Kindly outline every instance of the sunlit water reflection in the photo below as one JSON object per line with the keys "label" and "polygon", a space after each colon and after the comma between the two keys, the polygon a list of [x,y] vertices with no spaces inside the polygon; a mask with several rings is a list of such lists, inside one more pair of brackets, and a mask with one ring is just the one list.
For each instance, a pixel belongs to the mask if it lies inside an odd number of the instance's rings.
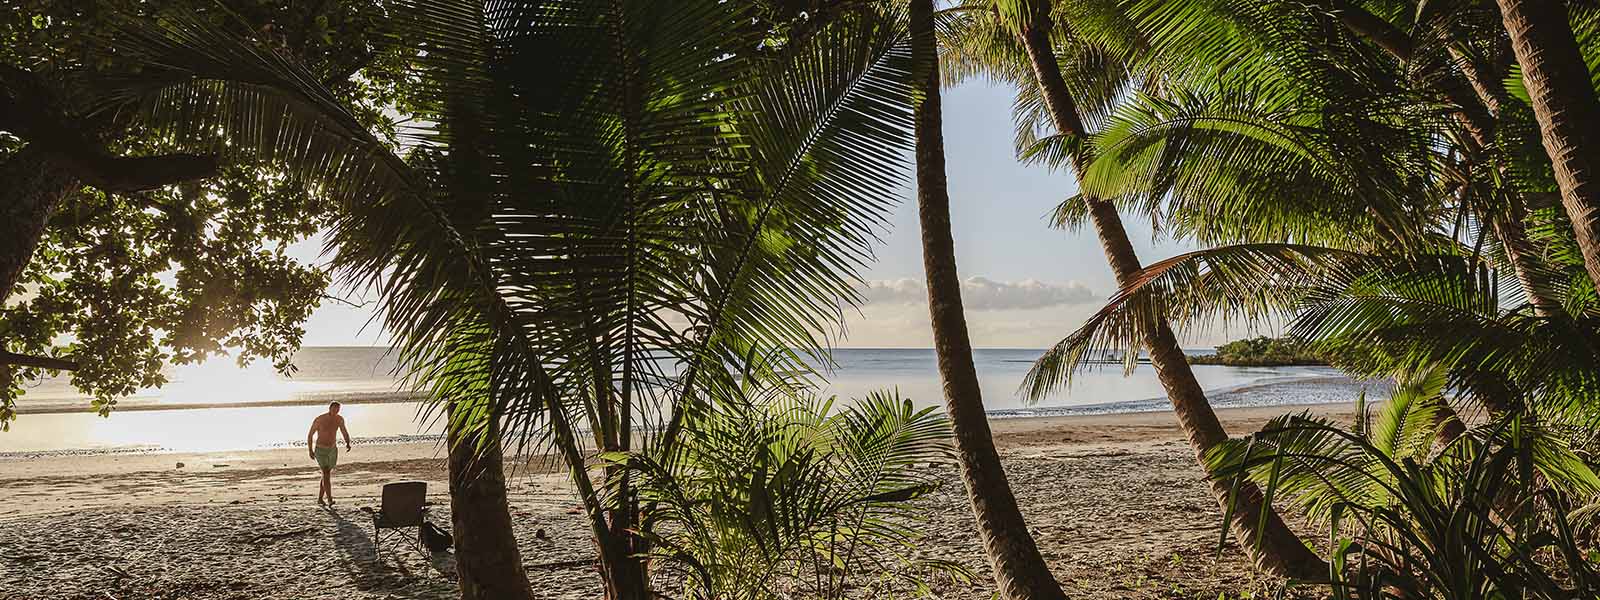
{"label": "sunlit water reflection", "polygon": [[[306,348],[296,358],[300,371],[286,379],[260,363],[242,369],[225,360],[171,369],[171,382],[159,390],[146,390],[120,404],[124,407],[107,419],[83,412],[38,412],[42,410],[87,410],[87,402],[64,381],[50,381],[30,390],[18,405],[24,412],[10,432],[0,434],[0,454],[63,451],[211,451],[258,448],[303,443],[310,422],[332,398],[348,402],[343,409],[352,435],[372,442],[437,434],[438,424],[419,424],[417,402],[399,401],[392,360],[382,348]],[[1166,409],[1162,388],[1147,364],[1125,378],[1118,365],[1090,370],[1075,378],[1072,388],[1032,406],[1016,394],[1020,382],[1039,350],[976,350],[975,357],[987,408],[997,417],[1084,413],[1128,412]],[[1217,405],[1284,405],[1353,400],[1362,386],[1322,367],[1245,368],[1196,366],[1194,371]],[[856,398],[874,389],[894,388],[919,406],[938,406],[942,398],[932,349],[848,349],[835,352],[838,368],[830,373],[824,393]],[[171,410],[131,410],[174,406],[191,407]],[[272,403],[278,405],[236,407],[242,403]]]}

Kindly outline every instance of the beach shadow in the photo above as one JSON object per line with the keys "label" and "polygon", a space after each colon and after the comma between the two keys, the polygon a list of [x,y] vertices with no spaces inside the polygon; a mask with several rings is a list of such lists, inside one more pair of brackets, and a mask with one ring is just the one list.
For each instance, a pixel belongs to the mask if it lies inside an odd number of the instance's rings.
{"label": "beach shadow", "polygon": [[[455,584],[453,580],[455,573],[453,556],[442,557],[419,552],[410,543],[391,540],[382,542],[382,554],[373,541],[370,513],[340,507],[325,509],[334,522],[333,539],[340,553],[339,563],[359,589],[399,598],[428,598],[447,597],[454,594]],[[437,571],[435,575],[414,572],[406,563],[414,561],[420,553],[427,570]]]}
{"label": "beach shadow", "polygon": [[429,565],[439,574],[445,577],[453,580],[457,576],[456,561],[455,556],[453,552],[432,552],[428,558]]}

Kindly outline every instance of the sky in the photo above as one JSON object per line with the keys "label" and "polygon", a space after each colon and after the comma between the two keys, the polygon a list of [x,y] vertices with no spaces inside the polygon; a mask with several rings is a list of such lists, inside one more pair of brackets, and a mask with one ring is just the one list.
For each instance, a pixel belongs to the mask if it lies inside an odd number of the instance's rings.
{"label": "sky", "polygon": [[[944,92],[945,137],[954,239],[971,337],[975,348],[1043,348],[1066,336],[1117,290],[1093,230],[1063,231],[1051,228],[1044,216],[1077,189],[1071,173],[1024,165],[1015,160],[1012,141],[1011,89],[982,81],[972,81]],[[871,348],[924,348],[932,345],[925,293],[914,189],[908,173],[900,207],[896,209],[876,251],[877,262],[864,274],[866,305],[848,315],[840,347]],[[372,310],[326,301],[306,323],[305,346],[385,344],[387,339],[376,323],[368,325]],[[1147,221],[1127,214],[1123,219],[1143,263],[1192,249],[1182,243],[1155,242]],[[1226,341],[1223,331],[1185,338],[1185,346],[1204,346]],[[317,260],[319,242],[308,242],[291,247],[290,253],[304,260]]]}

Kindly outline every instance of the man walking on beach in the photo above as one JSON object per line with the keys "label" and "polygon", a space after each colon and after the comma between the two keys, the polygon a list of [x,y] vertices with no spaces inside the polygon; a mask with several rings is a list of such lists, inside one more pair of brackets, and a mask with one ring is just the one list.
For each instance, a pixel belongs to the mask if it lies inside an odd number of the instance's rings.
{"label": "man walking on beach", "polygon": [[[342,433],[347,452],[351,449],[349,435],[345,425],[345,421],[339,414],[341,406],[340,402],[331,402],[326,413],[320,415],[313,420],[307,439],[309,454],[317,463],[321,470],[322,475],[319,490],[318,504],[323,504],[325,496],[327,506],[332,506],[334,502],[331,490],[331,473],[337,463],[338,455],[335,432]],[[313,445],[313,434],[316,440]]]}

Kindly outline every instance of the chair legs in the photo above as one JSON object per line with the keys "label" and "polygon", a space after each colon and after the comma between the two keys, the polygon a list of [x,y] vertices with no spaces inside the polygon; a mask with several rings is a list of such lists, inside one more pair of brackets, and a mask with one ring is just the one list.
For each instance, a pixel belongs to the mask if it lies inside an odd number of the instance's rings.
{"label": "chair legs", "polygon": [[[404,527],[386,527],[382,526],[380,521],[376,516],[373,520],[373,532],[372,537],[375,556],[381,559],[382,551],[385,537],[382,530],[386,528],[393,530],[400,530]],[[413,541],[414,545],[418,552],[427,555],[422,529],[419,525],[417,529],[416,537]],[[403,532],[390,533],[389,539],[394,539],[393,535],[402,535]]]}

